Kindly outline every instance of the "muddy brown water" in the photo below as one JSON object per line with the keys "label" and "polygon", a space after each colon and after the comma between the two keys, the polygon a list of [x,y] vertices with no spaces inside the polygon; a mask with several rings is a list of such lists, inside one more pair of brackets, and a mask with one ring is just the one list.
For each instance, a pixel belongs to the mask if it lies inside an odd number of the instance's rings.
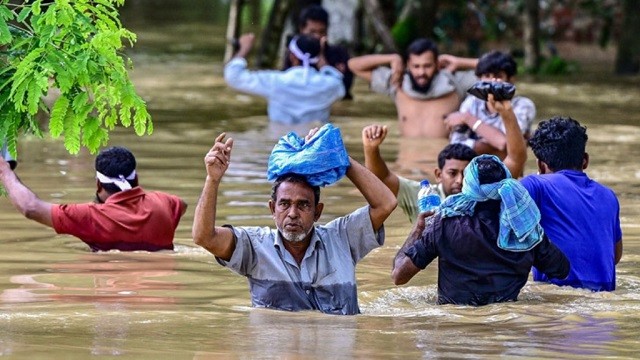
{"label": "muddy brown water", "polygon": [[[216,135],[225,130],[235,139],[232,163],[222,185],[219,206],[219,221],[239,225],[273,225],[266,204],[270,187],[265,177],[267,157],[278,137],[291,130],[270,125],[264,115],[265,101],[228,90],[222,78],[221,50],[224,28],[196,17],[184,22],[149,15],[139,22],[127,17],[140,42],[131,54],[136,67],[131,74],[140,94],[146,99],[155,124],[154,135],[138,138],[130,128],[113,131],[109,145],[126,145],[137,155],[140,181],[146,189],[172,192],[184,198],[190,205],[177,230],[175,253],[91,253],[79,239],[54,234],[51,230],[21,217],[6,199],[0,199],[0,355],[22,358],[85,358],[91,355],[117,355],[123,358],[289,358],[635,358],[640,351],[640,172],[640,134],[640,87],[637,80],[618,80],[606,74],[518,81],[518,91],[532,98],[538,106],[538,121],[556,114],[571,115],[588,126],[590,162],[588,174],[613,189],[620,199],[625,254],[617,268],[617,291],[598,293],[529,282],[522,291],[518,302],[480,307],[435,306],[437,267],[435,262],[405,286],[395,287],[390,280],[390,263],[411,226],[399,209],[386,222],[387,243],[366,257],[358,266],[357,275],[361,315],[342,317],[310,312],[296,313],[251,309],[247,281],[218,265],[210,255],[192,243],[191,230],[194,209],[205,175],[202,159]],[[370,93],[364,83],[356,81],[355,100],[335,105],[333,122],[342,132],[349,152],[354,158],[362,160],[360,133],[363,126],[375,122],[389,125],[392,130],[382,150],[394,169],[416,179],[429,176],[442,142],[402,141],[398,138],[393,105],[389,99]],[[94,195],[93,155],[83,152],[76,156],[68,155],[59,139],[20,138],[20,164],[17,171],[23,181],[43,199],[56,203],[90,201]],[[353,210],[365,202],[346,178],[335,185],[323,189],[322,198],[326,205],[321,224]],[[535,163],[530,152],[526,173],[535,173]],[[136,11],[145,11],[144,2],[137,2]]]}

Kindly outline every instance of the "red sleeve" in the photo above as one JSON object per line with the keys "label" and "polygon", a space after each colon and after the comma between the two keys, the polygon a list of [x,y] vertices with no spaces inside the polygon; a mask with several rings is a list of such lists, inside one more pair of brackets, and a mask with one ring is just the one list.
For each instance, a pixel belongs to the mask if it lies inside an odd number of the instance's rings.
{"label": "red sleeve", "polygon": [[91,222],[91,207],[96,204],[86,203],[88,204],[71,204],[53,205],[51,209],[52,222],[54,230],[59,234],[68,234],[83,238],[84,233],[81,229],[86,229]]}

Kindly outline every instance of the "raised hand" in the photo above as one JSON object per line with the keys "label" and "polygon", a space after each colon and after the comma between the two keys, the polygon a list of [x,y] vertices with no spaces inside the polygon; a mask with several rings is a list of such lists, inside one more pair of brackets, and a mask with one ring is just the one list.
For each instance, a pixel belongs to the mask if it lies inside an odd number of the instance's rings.
{"label": "raised hand", "polygon": [[212,180],[219,182],[226,171],[230,162],[231,152],[233,145],[233,138],[228,138],[225,142],[226,133],[221,133],[215,140],[215,142],[213,146],[206,155],[204,159],[208,177]]}
{"label": "raised hand", "polygon": [[508,100],[496,101],[494,95],[492,94],[488,94],[487,101],[487,102],[489,109],[495,109],[495,111],[502,114],[503,112],[508,111],[512,109],[511,102],[511,100]]}
{"label": "raised hand", "polygon": [[317,127],[313,127],[315,128],[310,129],[308,133],[305,137],[304,139],[306,144],[307,143],[313,138],[313,137],[317,132],[320,129]]}
{"label": "raised hand", "polygon": [[362,142],[365,147],[379,147],[387,136],[388,130],[387,126],[385,125],[372,124],[367,126],[363,128],[362,133]]}
{"label": "raised hand", "polygon": [[238,40],[239,49],[238,50],[236,56],[241,57],[245,57],[249,54],[253,47],[255,39],[255,35],[252,33],[248,33],[240,36]]}

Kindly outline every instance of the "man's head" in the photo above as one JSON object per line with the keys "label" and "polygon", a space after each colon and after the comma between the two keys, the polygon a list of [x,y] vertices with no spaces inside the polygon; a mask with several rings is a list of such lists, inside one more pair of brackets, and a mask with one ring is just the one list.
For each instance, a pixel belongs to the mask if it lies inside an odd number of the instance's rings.
{"label": "man's head", "polygon": [[442,184],[444,193],[447,196],[461,192],[464,170],[472,159],[477,156],[476,152],[468,146],[461,144],[449,144],[438,154],[438,167],[435,172],[436,181]]}
{"label": "man's head", "polygon": [[300,34],[309,35],[319,40],[323,37],[327,36],[327,31],[329,23],[329,16],[326,10],[322,7],[318,5],[310,5],[302,10],[299,17],[298,29]]}
{"label": "man's head", "polygon": [[409,75],[413,89],[416,91],[424,93],[428,91],[431,85],[432,80],[437,73],[437,66],[438,52],[437,45],[432,40],[424,38],[420,38],[413,41],[407,48],[405,60],[406,70]]}
{"label": "man's head", "polygon": [[291,63],[295,66],[304,65],[306,60],[310,66],[317,63],[321,48],[319,40],[311,36],[305,35],[298,35],[293,37],[289,44],[289,54]]}
{"label": "man's head", "polygon": [[491,51],[481,56],[476,67],[475,74],[482,80],[489,80],[495,78],[505,81],[511,81],[512,77],[517,74],[517,64],[511,55],[498,51]]}
{"label": "man's head", "polygon": [[504,166],[497,157],[493,156],[481,156],[475,160],[477,165],[478,175],[478,180],[481,185],[485,184],[489,184],[499,182],[507,177],[507,173]]}
{"label": "man's head", "polygon": [[273,185],[269,205],[277,227],[282,237],[289,242],[299,242],[309,240],[312,233],[314,223],[318,220],[322,212],[324,205],[319,202],[320,198],[320,188],[317,186],[311,186],[302,175],[291,174],[287,174],[278,178]]}
{"label": "man's head", "polygon": [[562,170],[584,170],[588,165],[588,155],[585,150],[588,137],[586,131],[586,127],[582,126],[575,120],[569,117],[556,116],[544,121],[540,122],[534,134],[528,141],[528,143],[537,159],[540,173],[550,173]]}
{"label": "man's head", "polygon": [[[98,179],[98,194],[103,190],[110,194],[116,193],[121,191],[128,187],[132,188],[138,186],[138,179],[135,172],[136,162],[134,155],[125,147],[111,147],[101,151],[96,158],[95,163],[95,167]],[[100,199],[103,201],[106,199]]]}

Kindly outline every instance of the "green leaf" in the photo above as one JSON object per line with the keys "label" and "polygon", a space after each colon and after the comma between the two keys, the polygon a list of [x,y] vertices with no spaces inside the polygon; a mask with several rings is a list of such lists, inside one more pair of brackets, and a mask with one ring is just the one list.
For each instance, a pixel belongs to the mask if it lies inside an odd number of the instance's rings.
{"label": "green leaf", "polygon": [[22,8],[22,9],[18,15],[17,19],[16,21],[20,22],[24,22],[27,17],[31,14],[31,10],[32,8],[27,6],[27,7]]}
{"label": "green leaf", "polygon": [[68,111],[64,119],[64,144],[66,149],[72,154],[77,154],[80,149],[80,123],[78,118],[73,113]]}
{"label": "green leaf", "polygon": [[0,44],[2,45],[10,43],[12,39],[11,33],[4,17],[0,16]]}
{"label": "green leaf", "polygon": [[61,95],[56,101],[52,108],[49,123],[49,131],[52,137],[56,138],[60,136],[64,130],[64,123],[70,103],[66,96]]}

